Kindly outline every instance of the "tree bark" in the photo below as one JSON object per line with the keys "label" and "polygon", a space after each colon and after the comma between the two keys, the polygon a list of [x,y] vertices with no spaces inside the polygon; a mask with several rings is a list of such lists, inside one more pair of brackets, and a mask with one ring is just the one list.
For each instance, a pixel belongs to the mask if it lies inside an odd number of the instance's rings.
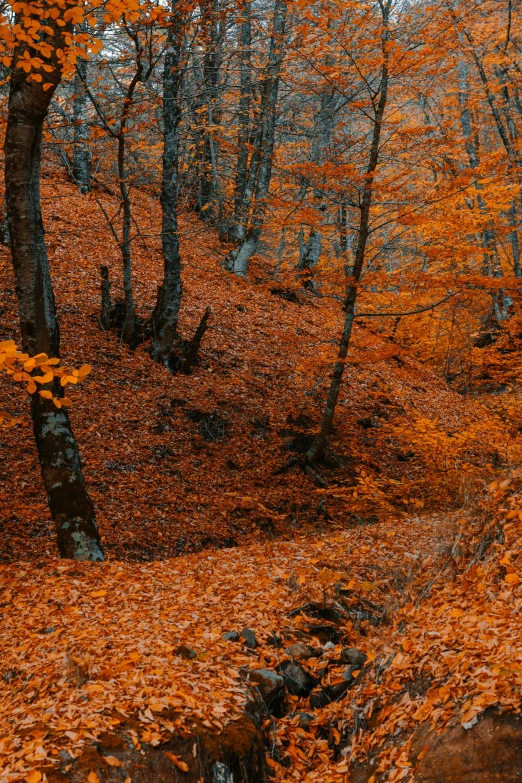
{"label": "tree bark", "polygon": [[[287,0],[276,0],[273,19],[266,78],[263,85],[260,111],[259,150],[258,164],[251,173],[250,180],[255,182],[255,201],[248,231],[239,231],[244,237],[229,255],[224,266],[236,275],[244,277],[247,273],[250,260],[255,253],[263,230],[272,171],[275,139],[276,115],[280,78],[280,71],[284,55],[283,38],[285,33],[287,12]],[[248,183],[246,190],[248,199]]]}
{"label": "tree bark", "polygon": [[246,197],[246,191],[249,167],[250,115],[252,99],[251,63],[252,28],[251,23],[251,4],[248,0],[244,4],[242,12],[243,16],[239,29],[238,43],[240,67],[240,94],[238,112],[238,123],[237,158],[235,184],[234,212],[228,234],[229,240],[237,244],[244,239],[244,228],[251,202]]}
{"label": "tree bark", "polygon": [[81,57],[77,63],[77,73],[75,74],[74,85],[73,117],[74,125],[73,160],[73,174],[81,194],[87,194],[90,190],[90,176],[91,158],[88,143],[87,109],[88,97],[85,87],[87,80],[87,63]]}
{"label": "tree bark", "polygon": [[[24,53],[26,47],[22,44],[15,52],[10,90],[5,147],[6,202],[17,294],[23,350],[32,355],[43,352],[52,357],[59,357],[59,331],[41,214],[40,173],[43,123],[54,92],[61,79],[61,70],[54,56],[51,60],[53,71],[45,74],[45,80],[53,85],[47,92],[37,81],[28,82],[25,72],[15,64]],[[79,453],[65,408],[56,408],[53,402],[35,394],[30,396],[33,427],[43,479],[52,516],[56,526],[59,551],[63,557],[85,560],[104,560],[96,523],[93,504],[87,492],[82,473]],[[69,29],[57,27],[49,42],[53,50],[66,48],[63,34]],[[53,391],[59,397],[60,389],[58,384]]]}
{"label": "tree bark", "polygon": [[201,127],[199,153],[199,163],[198,212],[207,225],[217,226],[222,240],[223,216],[223,205],[218,164],[218,143],[214,128],[220,123],[221,113],[219,103],[220,75],[221,70],[223,26],[220,20],[220,0],[203,0],[200,4],[201,16],[201,33],[204,43],[204,53],[198,69],[201,75],[201,85],[202,101],[200,105],[200,121],[204,116],[204,123]]}
{"label": "tree bark", "polygon": [[158,291],[158,299],[154,316],[154,326],[155,332],[152,349],[153,359],[167,365],[169,357],[178,337],[178,320],[182,294],[181,265],[178,224],[179,174],[179,126],[181,118],[181,83],[182,79],[181,62],[183,42],[183,23],[178,0],[172,0],[172,15],[168,33],[168,40],[164,63],[163,86],[163,113],[164,135],[162,186],[161,200],[162,210],[162,244],[164,268],[163,282]]}

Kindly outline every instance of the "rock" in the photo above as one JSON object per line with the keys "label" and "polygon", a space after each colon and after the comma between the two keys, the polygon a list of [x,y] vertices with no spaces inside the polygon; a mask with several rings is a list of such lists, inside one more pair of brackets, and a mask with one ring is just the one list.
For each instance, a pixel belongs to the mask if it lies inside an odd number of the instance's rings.
{"label": "rock", "polygon": [[324,688],[319,692],[310,696],[310,706],[315,709],[321,708],[330,703],[340,701],[352,686],[355,681],[352,677],[351,681],[346,680],[340,683]]}
{"label": "rock", "polygon": [[428,749],[418,765],[415,777],[416,783],[515,783],[522,780],[522,719],[520,715],[509,713],[500,714],[492,710],[486,713],[471,729],[467,730],[460,725],[451,726],[438,736],[429,732],[429,725],[421,727],[414,740],[412,756],[413,760],[427,744]]}
{"label": "rock", "polygon": [[248,628],[243,628],[240,634],[241,638],[244,640],[245,644],[248,648],[255,649],[257,646],[257,642],[254,631]]}
{"label": "rock", "polygon": [[231,631],[224,634],[223,634],[222,638],[227,641],[236,642],[238,642],[240,638],[239,632],[235,631]]}
{"label": "rock", "polygon": [[340,658],[340,662],[348,664],[357,668],[361,668],[364,666],[367,659],[367,655],[363,652],[355,648],[345,648],[341,651]]}
{"label": "rock", "polygon": [[184,659],[189,660],[197,658],[197,653],[191,648],[185,645],[179,645],[174,654],[177,655]]}
{"label": "rock", "polygon": [[359,671],[359,667],[358,667],[354,665],[349,665],[345,670],[343,674],[343,679],[351,682],[351,681],[356,679],[354,672]]}
{"label": "rock", "polygon": [[276,717],[283,717],[286,712],[286,696],[284,687],[285,683],[284,678],[272,670],[264,669],[253,670],[245,669],[241,671],[253,685],[261,697],[268,712]]}
{"label": "rock", "polygon": [[301,643],[296,643],[291,645],[284,650],[284,653],[290,657],[296,660],[305,660],[310,658],[314,652],[314,648],[308,645]]}
{"label": "rock", "polygon": [[299,716],[299,720],[298,724],[300,728],[307,729],[311,722],[315,720],[314,716],[308,713],[300,712],[296,714]]}
{"label": "rock", "polygon": [[319,682],[310,674],[297,661],[293,660],[283,664],[282,669],[286,686],[290,694],[300,697],[307,697]]}
{"label": "rock", "polygon": [[[247,715],[224,726],[219,735],[206,727],[198,720],[192,722],[191,735],[171,734],[167,739],[155,747],[143,741],[139,751],[130,739],[130,730],[138,731],[143,727],[138,715],[133,715],[109,733],[103,734],[95,742],[87,743],[78,757],[74,758],[63,752],[59,754],[61,768],[46,768],[48,783],[84,783],[93,772],[102,783],[119,783],[127,777],[134,783],[190,783],[265,783],[267,770],[263,734]],[[162,718],[174,722],[178,716],[175,711],[164,711]],[[121,767],[110,766],[105,759],[109,756],[115,756],[121,763]],[[187,771],[181,771],[172,761],[173,756],[186,763]]]}

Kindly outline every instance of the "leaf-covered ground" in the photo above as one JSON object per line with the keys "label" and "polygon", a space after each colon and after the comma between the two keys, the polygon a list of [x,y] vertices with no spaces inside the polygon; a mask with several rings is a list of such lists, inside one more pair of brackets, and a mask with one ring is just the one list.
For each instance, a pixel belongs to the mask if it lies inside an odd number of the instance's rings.
{"label": "leaf-covered ground", "polygon": [[[197,719],[216,730],[242,713],[248,696],[242,668],[278,669],[290,642],[310,641],[319,655],[302,664],[327,688],[342,682],[341,648],[352,645],[369,656],[347,699],[313,710],[307,698],[290,697],[290,714],[265,725],[270,764],[277,780],[344,781],[351,763],[372,760],[388,780],[406,779],[412,772],[409,749],[416,728],[428,722],[437,730],[453,720],[470,726],[488,705],[518,710],[522,660],[518,652],[520,579],[517,573],[519,511],[512,485],[496,486],[495,528],[485,560],[475,560],[468,536],[485,512],[457,510],[506,468],[513,455],[511,433],[477,398],[460,396],[390,340],[358,325],[327,463],[320,468],[330,487],[321,489],[296,466],[280,471],[308,442],[318,423],[342,314],[336,301],[311,299],[298,291],[298,302],[280,297],[293,281],[274,282],[262,257],[254,267],[251,281],[234,280],[220,268],[222,249],[194,218],[183,220],[184,295],[182,330],[190,335],[207,305],[212,306],[212,327],[204,338],[201,361],[190,376],[173,376],[151,361],[145,345],[132,352],[98,326],[100,263],[109,263],[115,299],[121,280],[119,259],[97,204],[49,172],[44,187],[45,218],[66,363],[92,363],[90,378],[75,391],[72,416],[109,561],[102,565],[59,562],[28,421],[0,435],[1,596],[0,781],[38,780],[131,715],[140,717],[136,743],[155,745]],[[159,203],[142,194],[134,207],[143,234],[134,241],[136,297],[143,318],[151,313],[161,268],[158,240]],[[334,606],[340,595],[352,614],[341,622],[339,642],[329,646],[310,632],[309,604]],[[0,251],[1,338],[17,338],[15,291],[7,253]],[[254,631],[259,645],[254,651],[221,636],[247,627]],[[24,413],[24,399],[9,391],[8,408]],[[181,644],[195,650],[196,657],[187,661],[176,652]],[[301,727],[296,711],[313,712],[313,722]],[[282,648],[272,646],[272,634],[281,636]]]}
{"label": "leaf-covered ground", "polygon": [[[212,307],[211,328],[204,337],[201,361],[191,376],[173,376],[150,360],[146,344],[131,353],[115,333],[101,330],[97,320],[100,309],[100,263],[110,267],[114,299],[121,295],[121,261],[95,197],[82,196],[50,169],[43,183],[44,215],[61,328],[64,362],[93,364],[89,380],[71,392],[74,403],[71,414],[85,464],[86,479],[95,504],[108,556],[146,561],[216,545],[227,546],[277,535],[320,530],[463,501],[503,468],[509,443],[504,426],[475,400],[456,395],[438,377],[390,341],[374,335],[369,327],[356,326],[352,358],[340,400],[328,465],[320,467],[331,488],[323,493],[297,466],[279,471],[306,446],[318,425],[342,316],[339,303],[328,299],[311,299],[297,290],[299,302],[291,302],[271,292],[289,286],[293,280],[283,280],[276,286],[268,271],[272,260],[260,258],[248,281],[237,280],[220,268],[224,251],[209,231],[189,216],[183,223],[184,295],[181,330],[190,336],[208,304]],[[1,562],[53,555],[56,551],[27,414],[24,426],[1,433],[0,474]],[[160,202],[141,193],[134,210],[142,234],[133,241],[135,297],[141,317],[150,316],[162,270],[159,239]],[[17,339],[16,297],[8,253],[0,250],[0,338]],[[3,401],[13,413],[25,410],[19,393],[3,391]],[[117,211],[117,201],[98,193],[109,210]]]}
{"label": "leaf-covered ground", "polygon": [[[114,561],[101,565],[66,562],[55,559],[6,565],[1,569],[1,618],[0,655],[3,680],[0,699],[0,781],[16,781],[37,770],[63,764],[62,749],[76,757],[89,742],[117,726],[127,715],[139,713],[142,725],[137,742],[158,742],[191,723],[195,715],[219,731],[224,722],[240,715],[246,701],[246,687],[240,668],[277,668],[285,654],[269,642],[273,633],[281,637],[284,645],[303,640],[304,616],[290,616],[290,612],[312,601],[331,601],[339,584],[346,586],[356,602],[366,596],[383,609],[391,610],[400,600],[402,589],[427,563],[419,552],[436,553],[445,546],[449,522],[436,518],[422,518],[400,527],[391,522],[341,533],[183,556],[169,561],[141,564]],[[316,725],[308,734],[287,718],[278,729],[278,758],[293,758],[293,746],[312,740],[324,721],[319,711]],[[372,656],[379,654],[374,626],[364,620],[361,625],[343,625],[344,646],[356,645]],[[323,685],[337,681],[346,667],[337,663],[341,648],[339,643],[308,664],[315,671],[332,662]],[[316,739],[307,769],[324,772],[334,754],[327,741]],[[252,628],[259,646],[254,650],[222,638],[224,632]],[[196,651],[198,657],[187,661],[175,652],[183,644]],[[163,709],[180,711],[176,722],[162,720]],[[290,697],[293,709],[306,709],[306,700]],[[319,649],[320,641],[311,635],[305,638]]]}

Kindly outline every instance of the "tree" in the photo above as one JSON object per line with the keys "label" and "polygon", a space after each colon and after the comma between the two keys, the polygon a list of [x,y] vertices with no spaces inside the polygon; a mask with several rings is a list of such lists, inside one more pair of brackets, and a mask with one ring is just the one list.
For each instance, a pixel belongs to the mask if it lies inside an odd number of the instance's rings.
{"label": "tree", "polygon": [[[40,168],[43,125],[51,100],[62,76],[63,62],[58,53],[64,51],[71,36],[72,22],[54,19],[44,9],[42,16],[46,24],[40,52],[46,48],[47,54],[44,70],[46,83],[41,74],[24,70],[24,63],[33,59],[30,44],[20,41],[14,52],[5,143],[6,204],[17,292],[23,350],[30,355],[43,353],[59,358],[60,343],[54,296],[46,250],[40,203]],[[71,427],[66,408],[56,408],[52,401],[39,395],[31,395],[31,408],[34,434],[49,505],[57,530],[58,547],[62,556],[84,560],[103,560],[103,552],[96,523],[94,508],[84,482],[78,448]],[[54,396],[60,398],[62,391],[55,381]]]}

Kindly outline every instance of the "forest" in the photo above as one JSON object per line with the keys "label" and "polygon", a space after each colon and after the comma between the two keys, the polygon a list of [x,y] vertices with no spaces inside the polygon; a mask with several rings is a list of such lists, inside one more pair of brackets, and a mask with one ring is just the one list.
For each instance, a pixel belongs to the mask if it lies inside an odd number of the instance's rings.
{"label": "forest", "polygon": [[0,0],[0,590],[0,783],[516,783],[522,779],[522,256],[522,7],[517,0],[70,0]]}

